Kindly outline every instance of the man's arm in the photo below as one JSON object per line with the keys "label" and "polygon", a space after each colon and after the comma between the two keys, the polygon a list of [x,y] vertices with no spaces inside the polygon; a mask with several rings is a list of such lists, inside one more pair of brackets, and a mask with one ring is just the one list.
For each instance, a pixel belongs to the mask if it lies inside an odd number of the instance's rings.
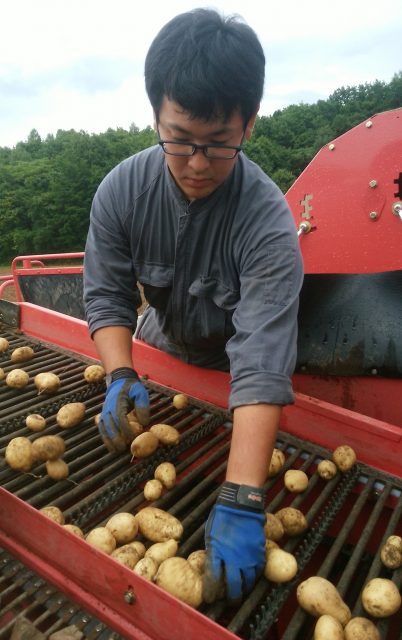
{"label": "man's arm", "polygon": [[132,357],[132,332],[129,327],[121,326],[108,326],[96,330],[93,335],[93,339],[100,358],[107,373],[109,373],[115,369],[122,367],[133,368]]}

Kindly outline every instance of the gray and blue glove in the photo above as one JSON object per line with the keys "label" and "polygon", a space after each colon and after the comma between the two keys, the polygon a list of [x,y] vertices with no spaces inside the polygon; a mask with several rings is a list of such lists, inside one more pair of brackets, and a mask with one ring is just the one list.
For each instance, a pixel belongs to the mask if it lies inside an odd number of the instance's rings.
{"label": "gray and blue glove", "polygon": [[266,520],[264,509],[264,493],[262,489],[229,482],[225,482],[222,486],[218,499],[209,516],[205,532],[206,563],[203,581],[203,600],[209,604],[224,596],[232,603],[238,603],[244,595],[250,592],[265,567],[265,541],[264,527]]}
{"label": "gray and blue glove", "polygon": [[124,367],[113,370],[107,377],[107,390],[99,422],[98,429],[104,443],[110,452],[120,452],[125,450],[132,440],[133,436],[128,423],[127,414],[134,408],[138,421],[144,426],[148,426],[150,419],[150,405],[148,392],[145,387],[140,381],[138,376],[134,369]]}

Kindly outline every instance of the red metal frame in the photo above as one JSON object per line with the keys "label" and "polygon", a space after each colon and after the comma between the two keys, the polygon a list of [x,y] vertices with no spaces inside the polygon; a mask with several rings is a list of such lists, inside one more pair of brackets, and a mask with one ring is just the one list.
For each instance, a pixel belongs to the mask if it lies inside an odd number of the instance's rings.
{"label": "red metal frame", "polygon": [[[16,256],[12,262],[11,269],[16,291],[16,298],[18,302],[22,302],[23,298],[18,279],[19,276],[29,276],[62,274],[78,274],[83,272],[83,264],[84,252],[45,254]],[[45,262],[63,261],[80,260],[81,264],[77,266],[68,265],[56,266],[45,266]]]}

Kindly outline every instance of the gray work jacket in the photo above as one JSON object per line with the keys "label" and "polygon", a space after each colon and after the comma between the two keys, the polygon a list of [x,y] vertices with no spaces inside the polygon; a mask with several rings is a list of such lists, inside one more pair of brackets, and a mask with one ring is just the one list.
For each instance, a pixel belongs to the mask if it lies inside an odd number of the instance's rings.
{"label": "gray work jacket", "polygon": [[296,360],[298,296],[302,283],[302,264],[295,225],[283,194],[258,166],[241,153],[230,175],[210,196],[188,203],[171,177],[159,145],[130,157],[112,170],[101,183],[93,200],[84,263],[84,301],[91,335],[98,328],[114,325],[127,326],[135,330],[141,298],[136,283],[141,283],[150,306],[138,335],[141,339],[191,364],[231,371],[230,409],[246,404],[269,403],[284,405],[293,402],[291,379]]}

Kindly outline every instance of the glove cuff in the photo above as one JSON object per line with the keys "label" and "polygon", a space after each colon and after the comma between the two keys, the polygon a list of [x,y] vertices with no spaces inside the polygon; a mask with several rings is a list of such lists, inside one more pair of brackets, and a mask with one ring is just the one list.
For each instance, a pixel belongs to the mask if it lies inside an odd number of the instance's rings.
{"label": "glove cuff", "polygon": [[217,504],[219,504],[248,511],[257,512],[263,512],[265,504],[265,491],[261,488],[238,484],[227,481],[222,485],[217,501]]}
{"label": "glove cuff", "polygon": [[126,378],[132,379],[139,380],[139,377],[137,373],[133,368],[125,367],[121,367],[115,369],[106,375],[106,385],[108,386],[112,383],[119,379]]}

